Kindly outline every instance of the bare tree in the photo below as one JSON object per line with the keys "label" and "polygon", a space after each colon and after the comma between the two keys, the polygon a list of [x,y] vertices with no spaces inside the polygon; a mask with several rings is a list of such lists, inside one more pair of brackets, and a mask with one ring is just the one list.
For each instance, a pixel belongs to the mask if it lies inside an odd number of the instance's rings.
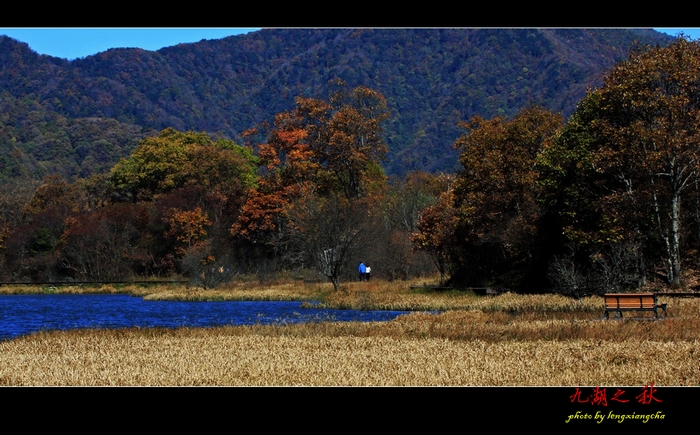
{"label": "bare tree", "polygon": [[606,292],[617,292],[629,289],[638,289],[644,282],[644,271],[643,258],[639,251],[639,245],[630,243],[616,243],[607,246],[603,252],[600,252],[593,256],[592,275],[591,277],[592,285]]}
{"label": "bare tree", "polygon": [[353,259],[360,258],[363,250],[373,238],[375,231],[373,207],[369,206],[368,200],[349,200],[335,193],[325,197],[314,194],[308,194],[294,204],[289,214],[293,233],[291,246],[305,254],[304,258],[308,259],[321,275],[325,276],[333,284],[335,291],[339,290],[341,279],[352,263]]}
{"label": "bare tree", "polygon": [[59,246],[60,265],[81,280],[102,281],[122,280],[132,272],[134,264],[144,255],[139,243],[145,216],[138,206],[129,204],[121,204],[99,209],[98,211],[69,218]]}
{"label": "bare tree", "polygon": [[557,293],[579,298],[586,294],[602,294],[608,292],[619,292],[640,287],[644,281],[643,264],[638,245],[630,243],[615,243],[592,255],[578,256],[573,245],[568,245],[568,253],[556,256],[550,264],[548,276]]}
{"label": "bare tree", "polygon": [[548,277],[554,286],[556,292],[561,294],[579,299],[587,292],[587,274],[580,263],[576,259],[576,252],[574,246],[569,246],[567,254],[556,256],[552,261],[549,268]]}

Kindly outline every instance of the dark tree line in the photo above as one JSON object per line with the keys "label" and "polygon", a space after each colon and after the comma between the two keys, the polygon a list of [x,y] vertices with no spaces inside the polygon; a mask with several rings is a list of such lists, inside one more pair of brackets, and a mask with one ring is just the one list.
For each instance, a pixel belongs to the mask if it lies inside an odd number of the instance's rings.
{"label": "dark tree line", "polygon": [[[487,120],[476,117],[461,125],[467,130],[456,142],[463,168],[452,193],[453,199],[440,206],[442,215],[455,216],[448,222],[448,236],[435,237],[424,249],[433,251],[450,243],[445,260],[450,262],[452,281],[475,285],[495,285],[525,291],[540,291],[549,287],[568,295],[640,288],[651,280],[675,287],[683,285],[684,271],[696,269],[700,239],[699,139],[700,113],[700,45],[683,37],[666,48],[643,47],[632,52],[628,60],[616,64],[605,77],[603,86],[591,89],[566,123],[553,112],[533,106],[522,110],[512,118],[499,117]],[[440,234],[430,222],[435,219],[427,212],[419,224],[429,228],[424,233]]]}

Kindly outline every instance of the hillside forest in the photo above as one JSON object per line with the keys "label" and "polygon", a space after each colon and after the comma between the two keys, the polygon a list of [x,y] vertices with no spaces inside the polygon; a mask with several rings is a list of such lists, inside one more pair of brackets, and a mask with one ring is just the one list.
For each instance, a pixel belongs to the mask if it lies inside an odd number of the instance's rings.
{"label": "hillside forest", "polygon": [[382,125],[388,152],[381,164],[388,176],[402,176],[411,171],[456,172],[459,168],[457,151],[451,146],[460,133],[458,123],[477,115],[489,118],[502,115],[511,117],[521,108],[535,103],[568,117],[590,86],[599,85],[602,74],[627,55],[635,45],[667,45],[675,38],[649,29],[263,29],[247,34],[154,50],[118,48],[70,61],[36,53],[25,43],[0,35],[0,183],[15,178],[41,179],[47,175],[60,175],[69,181],[109,171],[120,159],[128,157],[140,141],[167,128],[208,133],[213,139],[226,138],[243,144],[242,132],[265,122],[271,123],[277,113],[293,109],[295,97],[329,98],[328,81],[342,78],[350,87],[365,86],[383,94],[392,116]]}
{"label": "hillside forest", "polygon": [[[323,97],[297,96],[291,109],[279,111],[272,122],[245,131],[237,142],[204,133],[167,127],[159,131],[144,131],[132,152],[105,171],[69,180],[60,175],[48,175],[39,183],[17,178],[0,185],[0,279],[13,282],[100,281],[181,277],[208,289],[244,275],[264,280],[283,273],[301,279],[330,281],[338,291],[344,282],[356,279],[359,262],[372,267],[373,276],[390,280],[439,275],[441,284],[459,287],[497,287],[525,293],[552,291],[573,296],[637,288],[647,285],[682,287],[700,259],[700,43],[682,37],[667,46],[639,46],[605,73],[601,86],[590,88],[569,117],[533,103],[511,115],[473,116],[455,124],[461,133],[452,146],[458,155],[457,172],[412,170],[402,175],[387,175],[381,165],[389,151],[383,131],[394,115],[381,92],[363,85],[352,87],[342,80],[329,80]],[[110,128],[83,124],[74,128]]]}

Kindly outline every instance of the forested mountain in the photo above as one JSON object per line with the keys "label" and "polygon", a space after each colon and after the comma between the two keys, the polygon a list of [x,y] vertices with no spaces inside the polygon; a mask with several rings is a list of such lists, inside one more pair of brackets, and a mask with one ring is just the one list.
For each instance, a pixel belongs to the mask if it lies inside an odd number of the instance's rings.
{"label": "forested mountain", "polygon": [[169,47],[154,52],[137,49],[115,49],[72,61],[36,54],[25,43],[0,35],[0,180],[22,176],[36,178],[55,173],[71,179],[109,170],[120,158],[128,156],[141,139],[167,127],[203,132],[242,143],[241,132],[262,122],[272,122],[275,114],[291,108],[296,97],[326,97],[328,80],[341,78],[351,87],[364,85],[385,95],[391,115],[384,128],[389,151],[384,167],[387,173],[400,175],[414,169],[454,171],[459,164],[453,145],[460,133],[457,123],[478,114],[488,119],[497,115],[511,115],[533,102],[568,117],[589,86],[597,85],[603,73],[625,57],[635,44],[666,45],[675,39],[653,30],[609,29],[266,29],[242,35]]}

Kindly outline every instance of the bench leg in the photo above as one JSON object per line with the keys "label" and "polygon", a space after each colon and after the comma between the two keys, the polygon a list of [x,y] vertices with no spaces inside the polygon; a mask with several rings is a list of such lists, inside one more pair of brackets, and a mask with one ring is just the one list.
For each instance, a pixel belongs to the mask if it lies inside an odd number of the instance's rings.
{"label": "bench leg", "polygon": [[[611,310],[615,312],[614,317],[617,318],[622,318],[623,316],[623,315],[622,311],[615,310]],[[608,310],[606,310],[604,314],[604,319],[609,319],[610,315],[610,311]]]}

